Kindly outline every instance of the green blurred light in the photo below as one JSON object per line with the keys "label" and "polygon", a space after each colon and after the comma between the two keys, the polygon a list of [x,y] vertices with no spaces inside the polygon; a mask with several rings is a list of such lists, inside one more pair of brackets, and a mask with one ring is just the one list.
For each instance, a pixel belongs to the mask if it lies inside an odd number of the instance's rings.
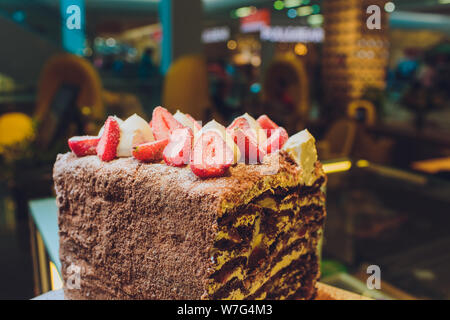
{"label": "green blurred light", "polygon": [[310,4],[310,0],[303,0],[302,3],[303,5],[307,5]]}
{"label": "green blurred light", "polygon": [[302,4],[302,0],[285,0],[284,2],[284,6],[287,8],[291,8],[300,6]]}
{"label": "green blurred light", "polygon": [[307,16],[311,14],[312,14],[313,10],[311,6],[304,6],[306,7],[301,7],[297,9],[297,12],[299,16]]}
{"label": "green blurred light", "polygon": [[320,6],[317,4],[315,4],[311,6],[312,8],[312,14],[316,14],[320,13]]}
{"label": "green blurred light", "polygon": [[250,7],[242,7],[236,10],[236,15],[241,18],[249,16],[252,12],[252,8]]}
{"label": "green blurred light", "polygon": [[277,0],[276,2],[275,0],[273,7],[274,5],[274,9],[278,10],[282,10],[284,8],[284,4],[283,1],[279,0]]}
{"label": "green blurred light", "polygon": [[315,14],[317,15],[312,15],[307,18],[307,22],[312,26],[319,26],[323,24],[324,19],[323,15],[319,14]]}

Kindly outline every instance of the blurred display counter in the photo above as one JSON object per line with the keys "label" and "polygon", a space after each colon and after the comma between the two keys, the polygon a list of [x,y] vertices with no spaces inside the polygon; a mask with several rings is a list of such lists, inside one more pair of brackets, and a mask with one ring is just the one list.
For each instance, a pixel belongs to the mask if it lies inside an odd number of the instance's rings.
{"label": "blurred display counter", "polygon": [[[406,123],[395,123],[368,125],[360,124],[344,118],[332,122],[332,124],[328,124],[323,121],[318,120],[308,123],[307,128],[317,137],[322,137],[318,141],[317,147],[321,159],[333,159],[337,157],[347,157],[368,159],[378,163],[388,163],[400,168],[410,168],[411,162],[426,159],[437,158],[450,155],[450,131],[431,127],[427,127],[419,131],[413,126]],[[428,173],[428,171],[422,171]]]}
{"label": "blurred display counter", "polygon": [[35,292],[42,293],[62,288],[62,282],[59,274],[61,266],[59,255],[59,244],[57,218],[57,208],[55,198],[45,198],[47,199],[34,200],[29,202],[30,214],[31,246],[33,262],[33,268],[35,284]]}
{"label": "blurred display counter", "polygon": [[0,114],[8,112],[23,112],[31,115],[34,111],[36,100],[35,94],[29,93],[30,94],[25,93],[21,94],[9,94],[2,93],[0,96]]}
{"label": "blurred display counter", "polygon": [[20,94],[16,95],[6,94],[0,94],[0,105],[14,103],[34,103],[36,98],[34,94]]}
{"label": "blurred display counter", "polygon": [[351,273],[361,273],[365,266],[374,264],[380,267],[382,281],[386,281],[409,295],[419,298],[446,299],[450,298],[450,278],[447,272],[450,268],[450,234],[448,230],[450,219],[448,212],[450,205],[450,182],[432,176],[375,164],[365,160],[352,161],[348,159],[323,163],[329,177],[327,188],[327,218],[323,251],[325,259],[335,259],[346,264]]}
{"label": "blurred display counter", "polygon": [[447,158],[440,158],[427,160],[419,161],[412,163],[411,167],[416,170],[424,172],[430,174],[435,174],[441,172],[450,172],[450,157],[445,157]]}
{"label": "blurred display counter", "polygon": [[423,130],[419,131],[414,127],[408,124],[402,123],[397,123],[395,124],[385,124],[373,126],[368,126],[368,131],[375,134],[383,136],[387,136],[392,137],[397,139],[406,140],[415,145],[417,149],[418,144],[429,144],[435,146],[450,148],[450,137],[449,132],[442,132],[433,128],[424,128]]}

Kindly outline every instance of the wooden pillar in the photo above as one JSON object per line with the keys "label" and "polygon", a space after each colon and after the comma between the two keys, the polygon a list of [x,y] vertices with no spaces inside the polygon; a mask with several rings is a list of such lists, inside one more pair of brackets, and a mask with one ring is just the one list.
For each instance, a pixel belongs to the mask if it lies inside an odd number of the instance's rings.
{"label": "wooden pillar", "polygon": [[[385,0],[335,0],[323,2],[325,37],[323,52],[323,79],[325,104],[329,107],[332,114],[345,112],[347,106],[349,102],[360,98],[368,88],[385,89],[385,74],[388,61],[388,14],[384,11]],[[378,5],[380,14],[380,29],[371,29],[367,26],[367,21],[372,14],[367,13],[367,8],[372,5]]]}

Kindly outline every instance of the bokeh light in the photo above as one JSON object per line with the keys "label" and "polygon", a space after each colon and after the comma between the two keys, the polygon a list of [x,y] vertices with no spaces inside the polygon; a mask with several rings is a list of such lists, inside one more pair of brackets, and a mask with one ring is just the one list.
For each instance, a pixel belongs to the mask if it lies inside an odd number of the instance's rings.
{"label": "bokeh light", "polygon": [[285,0],[284,2],[284,6],[287,8],[291,8],[300,6],[302,4],[302,0]]}
{"label": "bokeh light", "polygon": [[293,9],[289,9],[287,12],[287,16],[290,18],[293,18],[297,17],[297,10],[292,8]]}
{"label": "bokeh light", "polygon": [[311,14],[312,14],[313,10],[311,6],[304,6],[306,7],[301,7],[297,9],[297,12],[299,16],[307,16]]}
{"label": "bokeh light", "polygon": [[233,50],[237,48],[237,42],[234,40],[229,40],[227,43],[227,48],[231,50]]}
{"label": "bokeh light", "polygon": [[312,14],[316,14],[320,13],[320,6],[317,4],[315,4],[311,6],[312,10]]}
{"label": "bokeh light", "polygon": [[303,56],[307,54],[308,50],[307,51],[307,46],[303,43],[297,43],[294,48],[295,55],[296,54],[300,56]]}
{"label": "bokeh light", "polygon": [[384,7],[385,11],[389,13],[393,12],[395,9],[395,4],[392,2],[387,2]]}
{"label": "bokeh light", "polygon": [[308,24],[314,27],[321,26],[324,20],[324,19],[323,15],[319,14],[315,14],[308,17],[307,20]]}
{"label": "bokeh light", "polygon": [[276,0],[278,1],[275,1],[273,5],[274,7],[274,9],[278,10],[282,10],[284,7],[284,2],[280,0]]}

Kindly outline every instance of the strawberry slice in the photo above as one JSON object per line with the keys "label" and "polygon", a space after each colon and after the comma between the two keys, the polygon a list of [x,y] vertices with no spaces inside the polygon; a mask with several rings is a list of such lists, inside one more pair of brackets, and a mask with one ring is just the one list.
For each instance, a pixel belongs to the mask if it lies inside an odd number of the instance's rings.
{"label": "strawberry slice", "polygon": [[254,164],[262,162],[263,158],[265,154],[264,150],[258,144],[256,140],[253,135],[249,134],[249,130],[245,131],[240,128],[235,127],[232,133],[232,137],[234,141],[238,146],[241,153],[241,157],[240,161],[244,161],[247,164]]}
{"label": "strawberry slice", "polygon": [[244,131],[251,129],[250,125],[247,120],[247,119],[240,117],[235,119],[234,120],[227,128],[227,130],[230,134],[231,133],[233,132],[235,128],[239,128],[243,130]]}
{"label": "strawberry slice", "polygon": [[142,144],[135,147],[134,148],[132,153],[134,158],[143,162],[154,162],[162,160],[163,156],[163,150],[167,145],[170,139],[164,139]]}
{"label": "strawberry slice", "polygon": [[266,115],[264,114],[265,115],[261,115],[256,121],[258,122],[262,129],[266,130],[267,135],[268,139],[271,135],[274,129],[278,128],[279,126],[274,122]]}
{"label": "strawberry slice", "polygon": [[69,139],[68,142],[69,147],[73,153],[74,152],[78,157],[81,157],[89,155],[96,155],[96,148],[99,142],[100,138],[96,136],[76,136]]}
{"label": "strawberry slice", "polygon": [[175,129],[170,136],[169,143],[165,148],[163,152],[163,158],[167,165],[178,167],[183,165],[188,164],[190,159],[192,146],[193,136],[192,130],[186,127],[181,129]]}
{"label": "strawberry slice", "polygon": [[169,139],[171,134],[174,130],[179,128],[183,128],[183,125],[175,119],[171,113],[166,109],[160,106],[158,106],[153,110],[152,119],[150,123],[154,136],[156,140]]}
{"label": "strawberry slice", "polygon": [[102,161],[110,161],[116,158],[117,153],[117,149],[120,139],[120,128],[118,123],[113,116],[109,116],[106,121],[104,127],[103,132],[96,148],[97,154]]}
{"label": "strawberry slice", "polygon": [[233,162],[234,158],[233,152],[227,145],[224,139],[215,131],[207,131],[202,133],[196,142],[191,156],[190,167],[194,174],[201,178],[218,177],[224,175]]}
{"label": "strawberry slice", "polygon": [[268,154],[269,154],[278,150],[281,149],[288,139],[289,137],[287,132],[283,127],[279,127],[275,129],[272,129],[272,133],[271,135],[262,146],[263,150]]}

